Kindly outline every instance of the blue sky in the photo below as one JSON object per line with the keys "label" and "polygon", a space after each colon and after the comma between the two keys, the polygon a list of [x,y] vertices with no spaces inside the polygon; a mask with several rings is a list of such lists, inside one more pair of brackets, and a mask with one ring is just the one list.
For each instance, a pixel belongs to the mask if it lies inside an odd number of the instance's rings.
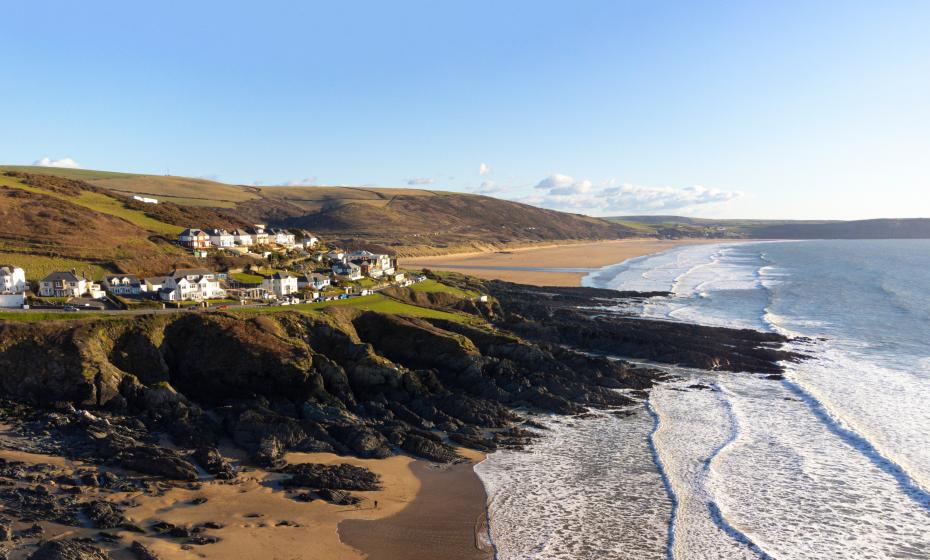
{"label": "blue sky", "polygon": [[794,218],[930,217],[930,2],[787,1],[423,2],[84,2],[35,0],[4,5],[0,60],[5,79],[0,90],[0,162],[76,164],[86,168],[211,177],[228,182],[266,185],[291,183],[402,186],[474,192],[591,214],[670,213],[718,217]]}

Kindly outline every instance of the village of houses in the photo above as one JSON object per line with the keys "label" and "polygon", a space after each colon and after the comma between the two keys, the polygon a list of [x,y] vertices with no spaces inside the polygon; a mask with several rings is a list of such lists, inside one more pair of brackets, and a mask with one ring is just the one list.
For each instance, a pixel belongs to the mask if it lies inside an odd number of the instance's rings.
{"label": "village of houses", "polygon": [[[37,309],[59,308],[66,311],[89,310],[126,310],[141,305],[151,308],[203,306],[220,303],[236,305],[286,305],[334,300],[367,295],[388,286],[407,286],[426,279],[422,276],[411,277],[398,269],[396,258],[363,250],[349,252],[336,248],[326,248],[317,237],[308,232],[266,228],[262,223],[251,228],[231,231],[220,229],[186,229],[178,235],[177,243],[198,258],[207,258],[213,251],[254,256],[257,262],[266,263],[275,255],[290,255],[288,269],[271,269],[265,274],[230,271],[220,272],[204,268],[177,268],[159,276],[143,278],[129,274],[110,274],[98,279],[75,270],[55,271],[31,285],[23,268],[0,264],[0,308]],[[253,268],[264,271],[264,265]]]}

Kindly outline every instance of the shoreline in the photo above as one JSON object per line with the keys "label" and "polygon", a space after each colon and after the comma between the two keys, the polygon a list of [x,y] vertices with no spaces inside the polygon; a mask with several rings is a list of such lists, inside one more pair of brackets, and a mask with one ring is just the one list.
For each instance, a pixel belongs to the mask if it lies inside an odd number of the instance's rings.
{"label": "shoreline", "polygon": [[649,238],[627,239],[515,248],[511,250],[491,252],[474,252],[425,257],[416,257],[405,260],[404,265],[411,268],[427,268],[432,270],[458,272],[489,280],[499,280],[541,286],[578,287],[586,275],[603,267],[620,263],[630,259],[660,252],[680,246],[702,244],[724,243],[739,240],[713,239],[662,240]]}
{"label": "shoreline", "polygon": [[412,501],[394,514],[373,519],[351,518],[340,521],[337,527],[337,537],[341,543],[358,551],[365,560],[488,560],[493,558],[493,550],[488,538],[487,515],[487,491],[473,467],[485,458],[484,454],[470,449],[458,448],[458,452],[465,458],[466,462],[450,465],[441,465],[422,460],[410,462],[410,470],[421,484]]}

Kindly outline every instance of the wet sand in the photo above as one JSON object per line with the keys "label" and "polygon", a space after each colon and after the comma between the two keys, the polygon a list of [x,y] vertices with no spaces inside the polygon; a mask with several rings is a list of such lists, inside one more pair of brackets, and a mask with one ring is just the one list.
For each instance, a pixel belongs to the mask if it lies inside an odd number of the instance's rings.
{"label": "wet sand", "polygon": [[483,485],[473,469],[474,463],[483,459],[482,454],[468,450],[459,450],[472,461],[456,465],[437,465],[419,461],[412,464],[412,470],[421,483],[421,490],[411,504],[397,514],[376,520],[346,520],[339,524],[339,536],[343,542],[362,551],[368,560],[487,560],[493,556],[487,533],[486,495]]}
{"label": "wet sand", "polygon": [[489,253],[473,253],[404,259],[402,263],[404,267],[452,271],[487,279],[495,279],[541,286],[579,286],[582,278],[591,271],[609,265],[616,264],[628,259],[663,251],[679,246],[703,243],[719,243],[725,240],[715,239],[663,240],[651,239],[626,239],[611,241],[579,243],[515,249],[508,251]]}
{"label": "wet sand", "polygon": [[[294,492],[281,491],[279,483],[283,475],[255,469],[245,471],[233,482],[209,480],[188,485],[166,486],[161,494],[111,492],[96,488],[87,488],[81,500],[102,499],[130,506],[124,511],[128,521],[146,529],[159,520],[189,528],[208,522],[222,526],[203,533],[220,539],[216,543],[183,548],[179,539],[168,539],[149,532],[140,534],[116,528],[107,531],[119,539],[107,547],[113,560],[129,560],[136,557],[126,549],[134,540],[140,541],[163,560],[188,560],[192,558],[252,560],[360,560],[368,558],[384,560],[419,559],[487,559],[491,554],[480,551],[477,535],[485,535],[485,490],[471,467],[484,456],[471,450],[459,450],[470,462],[452,466],[440,466],[405,456],[369,460],[324,453],[288,453],[286,460],[292,463],[311,462],[329,464],[347,463],[368,468],[381,476],[383,490],[352,493],[363,499],[359,507],[334,505],[318,500],[308,503],[293,499]],[[0,449],[0,458],[33,464],[46,463],[70,474],[77,470],[108,470],[54,456]],[[94,538],[100,531],[42,522],[47,538]],[[11,559],[26,558],[35,548],[34,543],[12,550]],[[14,523],[15,530],[24,529],[29,523]]]}

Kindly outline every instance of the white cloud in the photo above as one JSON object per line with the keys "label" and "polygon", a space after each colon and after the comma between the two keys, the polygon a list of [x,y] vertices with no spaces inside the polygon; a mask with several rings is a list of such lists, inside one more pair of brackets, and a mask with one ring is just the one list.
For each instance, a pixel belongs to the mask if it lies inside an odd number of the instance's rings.
{"label": "white cloud", "polygon": [[708,188],[699,185],[681,188],[665,187],[648,187],[626,183],[618,185],[611,179],[596,189],[590,180],[577,180],[569,175],[553,174],[539,182],[534,188],[545,191],[545,194],[526,197],[520,201],[549,208],[596,215],[679,213],[689,214],[699,209],[728,202],[741,196],[739,192]]}
{"label": "white cloud", "polygon": [[436,182],[433,178],[420,177],[416,177],[418,178],[413,178],[407,179],[406,183],[411,186],[424,185],[430,185]]}
{"label": "white cloud", "polygon": [[483,181],[479,187],[473,190],[474,193],[479,194],[491,194],[498,193],[503,191],[503,187],[498,185],[493,181]]}
{"label": "white cloud", "polygon": [[573,177],[561,174],[552,174],[538,183],[534,188],[539,189],[548,190],[550,195],[570,195],[585,194],[591,192],[593,186],[590,180],[582,180],[576,181]]}
{"label": "white cloud", "polygon": [[32,164],[36,166],[80,169],[82,168],[76,161],[71,158],[53,159],[47,157],[43,157]]}
{"label": "white cloud", "polygon": [[301,179],[293,180],[283,183],[283,186],[311,186],[315,184],[317,180],[317,177],[309,177]]}
{"label": "white cloud", "polygon": [[488,164],[482,162],[479,166],[479,174],[481,175],[485,175],[489,174],[491,170]]}

